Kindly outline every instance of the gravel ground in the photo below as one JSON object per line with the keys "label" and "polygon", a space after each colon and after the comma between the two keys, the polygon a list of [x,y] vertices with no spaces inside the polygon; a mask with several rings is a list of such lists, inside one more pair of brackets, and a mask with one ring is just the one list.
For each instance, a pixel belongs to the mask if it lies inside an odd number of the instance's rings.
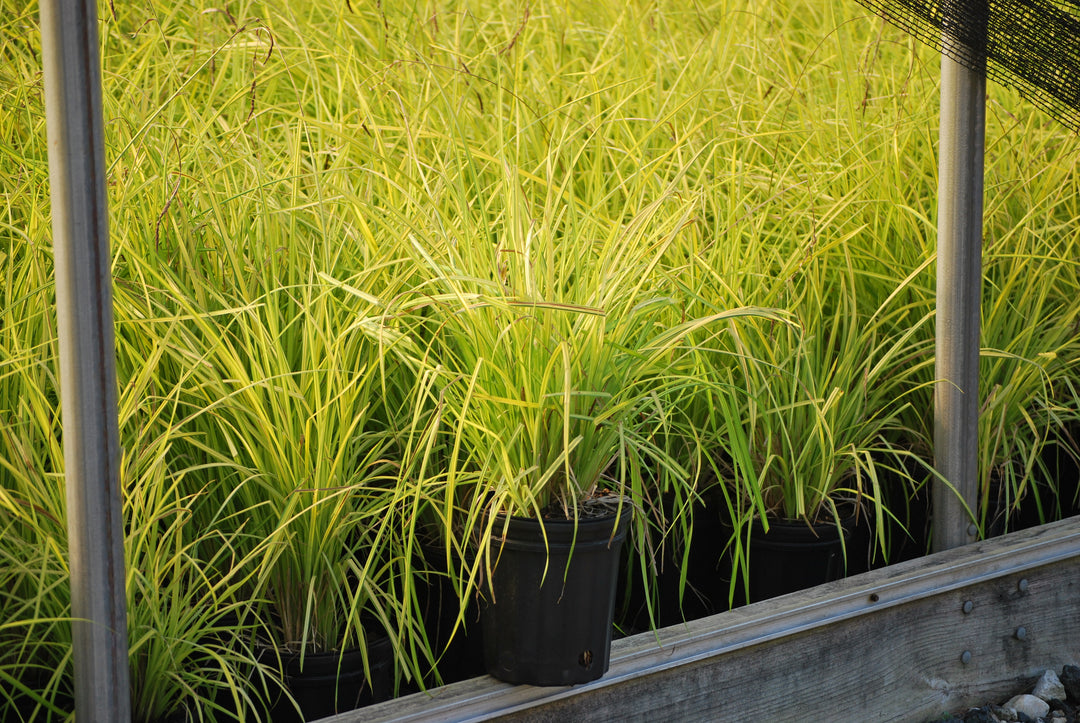
{"label": "gravel ground", "polygon": [[1031,691],[1022,693],[1000,703],[991,703],[959,713],[948,714],[942,717],[933,719],[933,723],[1009,723],[1015,721],[1022,723],[1080,723],[1080,667],[1068,665],[1062,669],[1060,676],[1051,670],[1047,670]]}

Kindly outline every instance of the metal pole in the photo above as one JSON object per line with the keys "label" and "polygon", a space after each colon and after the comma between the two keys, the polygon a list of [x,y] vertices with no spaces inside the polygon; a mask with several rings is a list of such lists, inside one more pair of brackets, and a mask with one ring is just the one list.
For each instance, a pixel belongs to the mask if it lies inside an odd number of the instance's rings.
{"label": "metal pole", "polygon": [[72,608],[76,714],[79,722],[123,723],[130,720],[130,702],[121,490],[119,484],[119,445],[104,147],[96,6],[94,0],[41,0],[40,7],[54,242],[62,414]]}
{"label": "metal pole", "polygon": [[933,550],[940,551],[975,541],[978,531],[961,501],[975,512],[978,493],[977,445],[978,415],[978,371],[979,361],[985,95],[985,76],[942,56],[939,158],[935,418],[935,465],[938,471],[956,490],[937,480],[933,492]]}

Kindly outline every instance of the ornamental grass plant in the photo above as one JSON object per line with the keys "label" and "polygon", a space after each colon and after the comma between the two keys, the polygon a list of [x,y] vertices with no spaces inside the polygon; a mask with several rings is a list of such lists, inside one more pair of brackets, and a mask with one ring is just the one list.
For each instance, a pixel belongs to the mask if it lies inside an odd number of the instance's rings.
{"label": "ornamental grass plant", "polygon": [[[474,218],[455,234],[439,233],[456,219],[436,218],[427,232],[412,234],[411,256],[418,271],[416,286],[401,295],[394,313],[410,319],[410,333],[423,342],[425,365],[434,376],[439,420],[447,435],[442,509],[435,511],[451,559],[464,562],[462,596],[494,562],[470,550],[490,550],[487,540],[500,537],[510,517],[575,520],[593,515],[592,506],[621,515],[635,514],[635,538],[646,555],[652,535],[664,536],[669,522],[659,502],[662,491],[671,495],[679,515],[696,497],[688,465],[668,452],[658,440],[672,436],[677,398],[696,382],[685,375],[692,350],[688,341],[696,331],[743,317],[774,315],[764,309],[734,308],[688,318],[675,295],[668,253],[695,210],[695,200],[680,201],[673,187],[656,190],[649,173],[628,173],[617,192],[630,200],[641,196],[642,212],[619,223],[623,205],[611,210],[562,202],[571,191],[540,181],[537,173],[512,166],[509,158],[474,163],[480,170],[503,169],[501,191],[488,209],[492,226]],[[609,164],[604,157],[617,139],[563,128],[557,155],[589,159],[580,170],[567,161],[567,178],[587,178]],[[426,206],[439,209],[447,202],[433,197]],[[589,245],[568,243],[574,237],[593,239]],[[461,236],[475,224],[476,237]],[[512,134],[503,144],[510,148],[517,138]]]}
{"label": "ornamental grass plant", "polygon": [[[887,300],[875,315],[864,319],[856,312],[852,286],[830,290],[809,270],[797,324],[749,326],[731,332],[730,348],[714,351],[713,367],[706,372],[720,391],[712,397],[712,414],[705,425],[716,436],[712,466],[733,532],[730,542],[735,568],[731,585],[752,561],[749,557],[749,539],[755,527],[767,532],[773,521],[800,521],[809,526],[827,524],[840,529],[853,521],[871,530],[877,550],[869,552],[869,559],[886,556],[889,545],[887,534],[895,519],[888,486],[901,484],[911,496],[923,483],[927,473],[912,450],[913,431],[903,425],[903,414],[920,385],[915,371],[932,356],[917,344],[919,330],[931,320],[929,312],[911,325],[895,327],[892,323],[899,314]],[[808,311],[823,308],[821,295],[832,292],[849,303],[822,317]]]}
{"label": "ornamental grass plant", "polygon": [[410,369],[397,366],[392,347],[397,340],[372,308],[371,297],[349,286],[316,277],[306,284],[268,287],[265,294],[217,316],[182,313],[190,323],[175,339],[170,351],[192,372],[179,403],[195,417],[187,454],[201,461],[203,484],[229,512],[229,519],[211,521],[216,526],[233,527],[251,537],[249,544],[237,546],[254,558],[247,593],[254,601],[264,645],[281,652],[312,653],[363,648],[388,635],[400,664],[397,674],[410,679],[426,660],[426,644],[414,612],[411,527],[417,492],[401,473],[404,467],[399,444],[412,422]]}
{"label": "ornamental grass plant", "polygon": [[[409,52],[431,60],[394,67],[390,78],[420,90],[407,96],[379,87],[367,104],[375,112],[381,99],[409,124],[372,124],[351,142],[373,154],[369,165],[392,180],[393,202],[371,209],[378,224],[406,229],[404,250],[417,274],[412,287],[395,302],[395,313],[409,318],[410,333],[425,345],[425,364],[436,376],[437,398],[433,400],[443,432],[445,503],[430,511],[446,542],[448,565],[465,564],[463,591],[476,582],[479,570],[467,548],[484,549],[482,541],[496,532],[494,513],[577,518],[582,502],[606,490],[623,496],[644,513],[634,521],[639,550],[668,534],[661,493],[674,495],[677,519],[695,496],[687,463],[667,453],[657,440],[670,434],[676,398],[695,382],[683,375],[690,331],[732,317],[763,311],[723,309],[688,318],[678,295],[676,239],[693,224],[699,198],[686,191],[684,174],[708,142],[693,129],[686,144],[672,138],[663,125],[648,124],[623,108],[674,115],[685,101],[676,93],[658,95],[628,83],[603,64],[581,82],[566,74],[556,83],[541,81],[559,68],[536,68],[551,59],[536,53],[503,52],[504,44],[466,46],[474,54],[462,69],[440,59],[441,48],[426,46],[425,29]],[[525,18],[512,47],[549,47],[558,28],[577,34],[587,48],[608,42],[556,13]],[[501,30],[497,22],[475,24],[470,16],[439,17],[439,33],[465,32],[474,41]],[[640,32],[637,14],[611,18],[617,32]],[[471,113],[473,100],[485,113]]]}
{"label": "ornamental grass plant", "polygon": [[[249,710],[256,688],[273,686],[273,681],[256,667],[255,655],[242,643],[252,617],[246,613],[252,602],[242,591],[254,569],[237,554],[244,531],[231,531],[218,520],[204,528],[190,524],[204,494],[184,491],[184,479],[191,470],[175,465],[170,449],[185,440],[183,421],[177,414],[176,388],[163,389],[154,371],[163,347],[150,336],[125,334],[132,328],[122,313],[118,315],[118,372],[122,382],[119,403],[121,441],[120,483],[124,490],[124,539],[133,720],[156,721],[183,714],[195,720],[209,720],[217,713]],[[10,410],[0,428],[0,436],[8,453],[0,467],[0,509],[6,533],[3,537],[5,637],[0,672],[6,683],[0,705],[5,720],[66,720],[72,710],[70,600],[62,447],[55,380],[44,360],[55,354],[55,342],[46,319],[52,304],[42,303],[21,325],[32,345],[19,347],[19,335],[6,332],[4,349],[15,354],[4,358],[4,383],[15,384],[26,403]],[[33,292],[34,297],[52,294],[45,285]]]}
{"label": "ornamental grass plant", "polygon": [[[1060,498],[1055,471],[1049,467],[1048,450],[1058,448],[1075,458],[1076,446],[1070,435],[1080,415],[1076,371],[1080,366],[1080,350],[1076,319],[1080,319],[1080,300],[1059,295],[1058,291],[1069,284],[1075,262],[1059,259],[1075,234],[1070,231],[1034,230],[1026,219],[1000,239],[993,238],[984,257],[985,271],[980,369],[979,469],[980,473],[979,523],[984,535],[999,534],[1022,525],[1059,519],[1075,506],[1073,500]],[[1040,227],[1045,220],[1032,219]]]}

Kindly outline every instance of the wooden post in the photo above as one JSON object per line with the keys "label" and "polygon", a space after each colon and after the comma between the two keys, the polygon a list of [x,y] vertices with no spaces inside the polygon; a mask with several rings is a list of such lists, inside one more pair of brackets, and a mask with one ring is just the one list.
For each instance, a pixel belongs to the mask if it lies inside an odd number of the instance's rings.
{"label": "wooden post", "polygon": [[79,721],[121,723],[130,720],[130,702],[121,490],[119,484],[120,457],[104,148],[96,5],[93,0],[41,0],[40,9],[55,257],[60,379],[73,626],[72,631],[76,715]]}

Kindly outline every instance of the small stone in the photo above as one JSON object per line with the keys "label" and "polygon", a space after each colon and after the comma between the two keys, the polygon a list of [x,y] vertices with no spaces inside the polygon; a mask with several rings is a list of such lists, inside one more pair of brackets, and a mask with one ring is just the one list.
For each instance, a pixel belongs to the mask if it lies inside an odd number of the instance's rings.
{"label": "small stone", "polygon": [[1051,717],[1054,717],[1054,713],[1060,713],[1061,715],[1056,717],[1061,717],[1070,718],[1072,707],[1063,700],[1057,699],[1052,699],[1047,701],[1051,709]]}
{"label": "small stone", "polygon": [[1080,667],[1073,665],[1066,665],[1063,669],[1060,678],[1069,700],[1075,704],[1080,702]]}
{"label": "small stone", "polygon": [[1017,714],[1014,709],[995,705],[990,705],[988,708],[997,720],[1003,723],[1010,723],[1017,720]]}
{"label": "small stone", "polygon": [[1064,686],[1056,674],[1051,670],[1046,670],[1037,682],[1032,692],[1033,695],[1046,702],[1055,699],[1063,700],[1067,694]]}
{"label": "small stone", "polygon": [[1025,694],[1013,697],[1004,705],[1017,711],[1018,717],[1022,722],[1021,714],[1029,716],[1031,718],[1040,718],[1044,716],[1049,712],[1050,708],[1049,704],[1033,695]]}
{"label": "small stone", "polygon": [[966,712],[963,719],[964,723],[999,723],[994,715],[985,708],[972,708]]}

